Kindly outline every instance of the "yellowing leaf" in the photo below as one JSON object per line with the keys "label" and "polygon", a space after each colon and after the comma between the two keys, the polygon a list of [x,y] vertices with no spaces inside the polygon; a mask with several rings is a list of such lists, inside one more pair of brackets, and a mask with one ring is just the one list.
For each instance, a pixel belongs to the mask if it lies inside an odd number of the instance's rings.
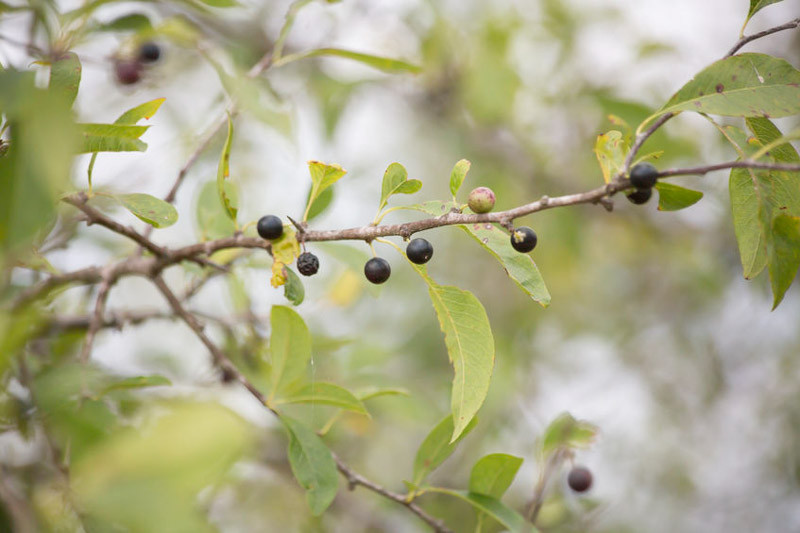
{"label": "yellowing leaf", "polygon": [[623,166],[628,147],[624,141],[622,133],[616,130],[612,130],[605,134],[598,135],[594,150],[598,160],[605,182],[609,183],[612,177],[619,173]]}
{"label": "yellowing leaf", "polygon": [[271,285],[276,288],[285,284],[287,279],[284,270],[284,266],[291,264],[300,255],[300,246],[296,238],[295,232],[289,230],[285,230],[283,235],[278,239],[272,242],[272,249],[273,259]]}

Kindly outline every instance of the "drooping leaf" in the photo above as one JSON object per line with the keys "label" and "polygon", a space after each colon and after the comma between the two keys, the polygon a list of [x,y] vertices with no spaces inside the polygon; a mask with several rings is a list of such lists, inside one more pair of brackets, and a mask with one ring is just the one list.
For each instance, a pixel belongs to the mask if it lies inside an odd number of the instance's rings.
{"label": "drooping leaf", "polygon": [[178,215],[177,211],[173,205],[151,195],[142,193],[117,194],[115,197],[124,207],[138,218],[156,228],[163,228],[173,225],[178,219]]}
{"label": "drooping leaf", "polygon": [[471,162],[465,159],[460,159],[454,166],[451,172],[450,181],[450,185],[449,185],[454,201],[456,196],[462,185],[471,166]]}
{"label": "drooping leaf", "polygon": [[413,472],[413,482],[414,486],[420,486],[427,476],[454,452],[459,441],[475,427],[478,418],[473,417],[455,439],[451,438],[454,432],[453,417],[448,415],[433,428],[423,441],[418,450],[415,458]]}
{"label": "drooping leaf", "polygon": [[65,98],[67,104],[71,107],[77,95],[81,79],[82,69],[80,61],[77,55],[73,52],[67,52],[56,60],[51,63],[49,87],[51,91],[61,95]]}
{"label": "drooping leaf", "polygon": [[217,191],[221,202],[228,216],[232,221],[236,222],[238,208],[233,198],[228,195],[224,185],[225,181],[230,177],[230,155],[233,137],[233,123],[231,117],[228,115],[228,126],[226,139],[221,154],[217,174]]}
{"label": "drooping leaf", "polygon": [[271,378],[271,397],[279,394],[288,386],[304,377],[305,371],[311,356],[312,340],[308,329],[301,316],[287,306],[273,306],[271,312],[271,327],[270,348],[272,369]]}
{"label": "drooping leaf", "polygon": [[388,201],[389,197],[395,194],[412,194],[420,190],[422,186],[422,182],[416,179],[408,180],[406,170],[400,163],[392,163],[386,170],[383,178],[382,185],[381,198],[378,210],[382,210]]}
{"label": "drooping leaf", "polygon": [[[334,198],[336,188],[330,187],[321,192],[310,206],[308,214],[307,221],[310,221],[323,213],[331,204]],[[310,196],[313,188],[309,188],[309,191],[306,202],[309,205]]]}
{"label": "drooping leaf", "polygon": [[779,305],[796,276],[800,267],[800,217],[781,214],[774,217],[771,230],[772,234],[771,246],[769,248],[769,272],[773,295],[773,310]]}
{"label": "drooping leaf", "polygon": [[306,491],[306,499],[313,515],[317,516],[323,513],[329,506],[335,497],[338,490],[338,477],[337,468],[330,451],[324,443],[312,430],[301,423],[281,414],[281,419],[288,431],[290,436],[288,453],[291,469],[298,482]]}
{"label": "drooping leaf", "polygon": [[400,60],[347,50],[336,48],[322,48],[290,56],[284,56],[280,62],[294,61],[306,58],[322,56],[332,56],[344,58],[357,61],[373,68],[390,73],[399,73],[406,72],[417,73],[421,72],[421,68],[416,65]]}
{"label": "drooping leaf", "polygon": [[453,496],[462,500],[472,505],[475,509],[492,517],[505,527],[510,533],[531,533],[536,531],[533,525],[526,521],[524,517],[514,510],[507,506],[499,500],[492,497],[477,493],[459,490],[436,487],[431,487],[425,490],[429,492],[437,492]]}
{"label": "drooping leaf", "polygon": [[286,267],[294,261],[300,254],[300,246],[297,240],[295,232],[285,228],[283,234],[279,239],[273,240],[271,244],[273,257],[272,274],[270,282],[272,287],[280,287],[286,283],[289,275]]}
{"label": "drooping leaf", "polygon": [[716,115],[750,117],[782,117],[800,113],[800,72],[785,60],[762,54],[746,53],[717,61],[702,71],[683,87],[658,111],[646,120],[639,129],[658,116],[668,112],[692,111]]}
{"label": "drooping leaf", "polygon": [[106,23],[98,25],[96,29],[98,31],[132,31],[139,32],[152,30],[152,25],[149,19],[145,14],[137,13],[132,13],[114,19]]}
{"label": "drooping leaf", "polygon": [[571,414],[565,412],[555,418],[546,429],[541,441],[541,453],[543,457],[547,457],[559,448],[584,448],[589,446],[594,440],[598,432],[598,428],[594,425],[588,422],[580,420],[576,420]]}
{"label": "drooping leaf", "polygon": [[283,270],[286,277],[286,281],[284,285],[284,297],[288,300],[295,306],[299,306],[303,302],[305,294],[303,283],[297,274],[288,266],[284,265]]}
{"label": "drooping leaf", "polygon": [[[231,235],[237,230],[234,222],[228,217],[227,213],[219,200],[216,181],[208,181],[201,187],[196,206],[196,224],[202,240],[212,240]],[[226,180],[224,184],[227,196],[233,199],[233,204],[237,203],[238,194],[235,183]]]}
{"label": "drooping leaf", "polygon": [[477,493],[500,499],[511,484],[516,474],[523,462],[522,458],[500,453],[485,455],[474,465],[470,475],[469,488],[470,492]]}
{"label": "drooping leaf", "polygon": [[605,182],[609,183],[612,178],[619,173],[623,166],[625,157],[628,147],[623,138],[622,133],[616,130],[612,130],[604,134],[598,135],[594,150],[604,178]]}
{"label": "drooping leaf", "polygon": [[317,161],[309,161],[308,164],[312,182],[312,186],[309,195],[304,220],[308,220],[309,214],[312,206],[323,192],[347,173],[338,165],[331,165]]}
{"label": "drooping leaf", "polygon": [[82,137],[82,143],[79,150],[80,153],[99,152],[145,151],[148,145],[138,138],[146,132],[149,126],[122,125],[116,124],[78,124]]}
{"label": "drooping leaf", "polygon": [[328,405],[351,411],[368,416],[368,413],[363,403],[354,395],[349,390],[332,383],[314,381],[288,393],[277,400],[275,404],[294,403],[306,403]]}
{"label": "drooping leaf", "polygon": [[703,193],[662,181],[659,181],[655,187],[659,194],[659,201],[658,210],[665,211],[674,211],[686,208],[696,203],[703,197]]}

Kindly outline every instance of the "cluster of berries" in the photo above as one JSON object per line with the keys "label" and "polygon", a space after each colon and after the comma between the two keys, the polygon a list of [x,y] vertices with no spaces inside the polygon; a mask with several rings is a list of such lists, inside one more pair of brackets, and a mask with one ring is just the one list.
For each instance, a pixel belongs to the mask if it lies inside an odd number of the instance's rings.
{"label": "cluster of berries", "polygon": [[633,166],[630,172],[629,178],[631,183],[635,189],[633,192],[627,194],[627,198],[633,203],[639,205],[646,203],[652,195],[652,188],[656,185],[659,172],[651,163],[640,163]]}
{"label": "cluster of berries", "polygon": [[114,71],[117,82],[122,85],[131,85],[139,82],[146,65],[154,63],[160,59],[161,55],[161,50],[159,46],[152,42],[146,42],[141,44],[135,56],[131,58],[118,58],[114,60]]}

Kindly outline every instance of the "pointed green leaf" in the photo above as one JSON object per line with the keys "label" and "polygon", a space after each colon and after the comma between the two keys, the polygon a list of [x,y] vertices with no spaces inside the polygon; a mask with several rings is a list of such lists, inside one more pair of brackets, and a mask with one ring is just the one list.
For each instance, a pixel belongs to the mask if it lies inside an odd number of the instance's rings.
{"label": "pointed green leaf", "polygon": [[[232,235],[236,229],[234,222],[229,218],[223,206],[219,200],[216,181],[208,181],[201,188],[197,198],[196,213],[196,226],[201,235],[202,240],[212,240]],[[223,184],[227,195],[236,205],[238,197],[238,192],[234,183],[227,181]]]}
{"label": "pointed green leaf", "polygon": [[686,208],[698,202],[703,196],[702,192],[697,191],[681,187],[667,182],[659,181],[655,187],[659,194],[659,201],[658,210],[665,211],[674,211]]}
{"label": "pointed green leaf", "polygon": [[312,382],[296,390],[294,390],[277,400],[274,404],[297,403],[307,403],[328,405],[351,411],[368,416],[368,413],[363,403],[348,390],[335,384],[326,382]]}
{"label": "pointed green leaf", "polygon": [[101,394],[106,394],[106,393],[118,390],[135,389],[159,386],[168,386],[172,384],[168,378],[160,375],[149,375],[147,376],[137,376],[118,380],[110,384],[102,389]]}
{"label": "pointed green leaf", "polygon": [[568,413],[564,412],[555,419],[554,419],[546,429],[542,438],[541,445],[541,454],[545,458],[554,452],[559,448],[586,448],[593,442],[599,430],[595,425],[585,421],[577,420]]}
{"label": "pointed green leaf", "polygon": [[235,7],[241,5],[235,0],[198,0],[201,2],[209,6],[218,8],[222,8]]}
{"label": "pointed green leaf", "polygon": [[[321,192],[310,206],[307,221],[310,221],[320,215],[329,207],[333,200],[335,188],[329,187]],[[306,202],[308,206],[310,198],[313,187],[309,189]]]}
{"label": "pointed green leaf", "polygon": [[658,111],[646,120],[640,128],[658,116],[668,112],[692,111],[716,115],[750,117],[782,117],[800,113],[800,72],[785,60],[762,54],[746,53],[726,58],[714,63],[702,71],[683,87]]}
{"label": "pointed green leaf", "polygon": [[115,122],[115,124],[126,125],[134,125],[141,120],[146,119],[150,119],[158,110],[165,100],[166,99],[162,97],[141,104],[130,109],[121,115]]}
{"label": "pointed green leaf", "polygon": [[312,187],[309,196],[306,211],[304,217],[304,221],[308,220],[312,206],[323,192],[346,174],[346,171],[337,165],[331,165],[317,161],[309,161],[308,164],[312,182]]}
{"label": "pointed green leaf", "polygon": [[729,191],[735,232],[745,279],[752,279],[759,275],[767,265],[766,242],[766,237],[760,223],[759,212],[759,205],[760,201],[754,183],[754,173],[745,169],[732,169],[729,180]]}
{"label": "pointed green leaf", "polygon": [[433,471],[453,453],[459,441],[475,427],[478,418],[473,417],[460,434],[455,439],[451,439],[454,429],[452,416],[448,415],[430,431],[420,446],[415,457],[413,475],[413,484],[419,486],[427,477]]}
{"label": "pointed green leaf", "polygon": [[354,394],[359,400],[364,401],[383,396],[394,396],[392,395],[406,396],[410,395],[408,389],[398,388],[388,388],[374,387],[370,386],[359,390]]}
{"label": "pointed green leaf", "polygon": [[605,182],[609,183],[613,177],[619,173],[623,166],[628,147],[623,138],[622,133],[616,130],[613,130],[598,136],[596,142],[594,150],[604,178]]}
{"label": "pointed green leaf", "polygon": [[131,193],[129,194],[121,194],[115,195],[115,198],[128,210],[138,218],[156,228],[163,228],[173,225],[178,219],[178,213],[174,206],[160,199],[148,194],[140,193]]}
{"label": "pointed green leaf", "polygon": [[466,491],[435,487],[430,487],[425,490],[429,492],[437,492],[450,495],[460,499],[472,505],[475,509],[492,517],[506,528],[512,533],[528,533],[536,531],[532,524],[526,521],[524,517],[497,499],[481,494]]}
{"label": "pointed green leaf", "polygon": [[778,214],[774,219],[772,225],[772,240],[769,249],[769,274],[774,297],[773,304],[773,310],[781,303],[786,292],[795,278],[800,267],[800,217]]}
{"label": "pointed green leaf", "polygon": [[748,21],[756,13],[762,9],[772,4],[777,3],[783,0],[750,0],[750,6],[747,18]]}
{"label": "pointed green leaf", "polygon": [[336,48],[320,48],[290,56],[286,56],[277,62],[281,64],[306,58],[322,56],[331,56],[340,57],[357,61],[379,70],[390,73],[398,73],[405,72],[418,73],[422,70],[419,66],[400,60]]}
{"label": "pointed green leaf", "polygon": [[79,150],[80,153],[97,152],[146,151],[147,145],[138,138],[150,127],[144,126],[109,124],[78,124],[82,137],[82,144]]}
{"label": "pointed green leaf", "polygon": [[146,15],[139,13],[133,13],[113,19],[109,22],[99,25],[96,29],[96,31],[131,31],[140,32],[148,30],[152,30],[152,25],[149,19]]}
{"label": "pointed green leaf", "polygon": [[474,464],[470,475],[469,488],[470,492],[477,493],[500,499],[511,484],[523,462],[522,458],[500,453],[486,455]]}
{"label": "pointed green leaf", "polygon": [[292,383],[303,377],[308,363],[311,357],[311,337],[307,327],[301,316],[287,306],[273,306],[271,312],[271,331],[270,346],[272,369],[271,381],[272,387],[272,395],[276,394]]}
{"label": "pointed green leaf", "polygon": [[471,166],[471,162],[465,159],[461,159],[455,164],[451,172],[450,181],[450,190],[454,199],[460,189]]}
{"label": "pointed green leaf", "polygon": [[217,174],[217,191],[221,202],[224,207],[227,214],[230,219],[236,222],[237,214],[238,209],[232,197],[228,195],[224,186],[225,180],[229,178],[230,174],[229,163],[233,137],[233,123],[231,117],[228,115],[228,124],[227,135],[220,158]]}
{"label": "pointed green leaf", "polygon": [[77,55],[73,52],[67,52],[58,59],[52,62],[50,70],[50,77],[49,86],[50,90],[62,95],[66,100],[69,106],[72,106],[78,92],[81,79],[82,69],[80,61]]}
{"label": "pointed green leaf", "polygon": [[305,294],[303,283],[297,274],[288,266],[284,264],[284,272],[286,276],[286,282],[284,285],[284,297],[288,300],[295,306],[299,305],[303,302]]}
{"label": "pointed green leaf", "polygon": [[323,513],[329,506],[335,497],[338,490],[338,474],[336,464],[330,451],[321,439],[312,430],[301,423],[281,414],[281,419],[288,431],[290,436],[288,453],[291,469],[298,482],[306,491],[306,499],[313,515],[317,516]]}
{"label": "pointed green leaf", "polygon": [[[783,136],[780,131],[769,119],[761,117],[754,117],[745,119],[747,126],[753,133],[756,139],[765,147],[772,145],[769,149],[769,155],[777,162],[791,163],[800,161],[800,157],[795,149],[788,141],[794,140],[800,138],[800,130],[795,130]],[[778,144],[782,139],[788,142]],[[756,158],[757,152],[750,156]]]}
{"label": "pointed green leaf", "polygon": [[462,225],[458,226],[471,236],[496,258],[504,268],[508,276],[527,294],[534,300],[540,303],[543,307],[547,307],[551,300],[551,296],[539,271],[531,255],[519,253],[511,247],[509,236],[503,230],[492,224],[480,224]]}
{"label": "pointed green leaf", "polygon": [[397,194],[412,194],[420,190],[422,186],[421,181],[415,179],[407,180],[407,171],[400,163],[391,163],[385,172],[382,183],[382,190],[379,211],[385,206],[390,196]]}

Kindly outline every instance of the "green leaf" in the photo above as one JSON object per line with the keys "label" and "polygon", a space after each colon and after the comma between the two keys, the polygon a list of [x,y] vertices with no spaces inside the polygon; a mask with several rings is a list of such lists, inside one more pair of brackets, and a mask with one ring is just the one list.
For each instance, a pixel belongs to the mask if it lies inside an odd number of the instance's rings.
{"label": "green leaf", "polygon": [[165,100],[166,99],[162,97],[144,103],[127,110],[113,123],[123,125],[134,125],[144,119],[150,119],[159,109]]}
{"label": "green leaf", "polygon": [[283,269],[286,276],[286,282],[284,285],[284,297],[291,302],[293,306],[298,306],[303,302],[305,294],[303,283],[299,277],[288,265],[284,265]]}
{"label": "green leaf", "polygon": [[277,394],[296,381],[303,377],[308,363],[311,357],[311,337],[307,327],[301,316],[287,306],[273,306],[271,312],[271,332],[270,345],[272,369],[271,379],[272,391],[271,397]]}
{"label": "green leaf", "polygon": [[612,130],[604,134],[598,135],[594,150],[604,178],[605,182],[609,183],[613,177],[619,173],[623,166],[628,147],[624,140],[621,132],[616,130]]}
{"label": "green leaf", "polygon": [[658,209],[662,211],[674,211],[686,208],[696,203],[703,197],[703,193],[701,192],[685,188],[669,183],[659,181],[655,187],[659,194],[659,202]]}
{"label": "green leaf", "polygon": [[471,236],[485,249],[500,262],[509,277],[527,294],[534,300],[540,303],[543,307],[547,307],[551,300],[551,296],[539,271],[532,257],[528,254],[521,254],[512,247],[507,233],[492,224],[473,224],[458,226]]}
{"label": "green leaf", "polygon": [[361,402],[383,396],[394,396],[392,395],[406,396],[410,395],[408,389],[398,388],[385,388],[371,386],[358,390],[355,395]]}
{"label": "green leaf", "polygon": [[306,499],[313,515],[317,516],[323,513],[329,506],[335,497],[338,490],[338,476],[336,464],[330,451],[321,439],[309,428],[297,421],[281,414],[281,419],[290,434],[288,455],[292,472],[299,483],[306,491]]}
{"label": "green leaf", "polygon": [[451,172],[450,181],[450,190],[454,200],[465,178],[471,167],[471,162],[465,159],[460,159],[454,166]]}
{"label": "green leaf", "polygon": [[750,117],[782,117],[800,113],[800,72],[785,60],[762,54],[746,53],[723,59],[714,63],[702,71],[683,87],[658,111],[641,124],[640,129],[653,119],[667,112],[693,111],[716,115]]}
{"label": "green leaf", "polygon": [[419,487],[426,477],[454,452],[459,441],[471,431],[477,423],[477,418],[473,417],[461,433],[455,439],[451,439],[454,429],[452,416],[448,415],[432,429],[420,445],[415,458],[413,470],[413,484]]}
{"label": "green leaf", "polygon": [[408,180],[406,170],[400,163],[392,163],[386,170],[383,178],[380,204],[378,210],[383,209],[388,201],[389,197],[395,194],[412,194],[420,190],[422,186],[422,182],[416,179]]}
{"label": "green leaf", "polygon": [[[227,213],[219,200],[216,181],[208,181],[203,185],[197,198],[196,213],[196,223],[203,240],[212,240],[231,235],[237,230],[234,222],[228,217]],[[233,200],[233,204],[237,203],[238,193],[235,184],[230,182],[225,182],[226,195]]]}
{"label": "green leaf", "polygon": [[516,474],[523,462],[522,458],[500,453],[486,455],[474,465],[470,475],[469,488],[470,492],[477,493],[500,499],[511,484]]}
{"label": "green leaf", "polygon": [[[748,127],[752,132],[757,140],[766,147],[772,145],[769,149],[769,154],[775,161],[780,162],[792,163],[800,161],[800,157],[795,149],[788,141],[795,140],[800,138],[800,130],[795,130],[785,135],[768,119],[760,117],[746,118],[745,120]],[[750,156],[757,159],[757,152]],[[788,142],[779,144],[783,140]]]}
{"label": "green leaf", "polygon": [[786,292],[795,278],[800,267],[800,217],[778,214],[774,219],[772,225],[772,238],[769,250],[769,272],[773,295],[773,310],[781,303]]}
{"label": "green leaf", "polygon": [[121,379],[110,384],[101,390],[101,394],[106,394],[113,391],[120,390],[136,389],[149,387],[162,386],[168,386],[172,384],[168,378],[160,375],[151,375],[147,376],[139,376]]}
{"label": "green leaf", "polygon": [[754,184],[757,180],[754,173],[746,169],[732,169],[729,180],[729,191],[735,232],[745,279],[752,279],[759,275],[767,265],[766,242],[766,236],[760,223],[759,210],[760,199]]}
{"label": "green leaf", "polygon": [[197,0],[205,4],[212,7],[221,8],[236,7],[240,5],[236,0]]}
{"label": "green leaf", "polygon": [[309,161],[308,164],[312,182],[312,187],[310,192],[306,210],[303,220],[308,220],[311,207],[322,193],[347,173],[338,165],[331,165],[317,161]]}
{"label": "green leaf", "polygon": [[749,11],[747,17],[747,21],[760,10],[772,4],[777,3],[783,0],[750,0],[750,6]]}
{"label": "green leaf", "polygon": [[322,48],[293,55],[287,55],[280,59],[276,64],[284,64],[289,62],[307,58],[322,56],[331,56],[340,57],[357,61],[369,66],[388,73],[399,73],[404,72],[419,73],[422,69],[418,66],[404,61],[368,54],[336,48]]}
{"label": "green leaf", "polygon": [[173,205],[151,195],[142,193],[131,193],[129,194],[121,194],[115,195],[115,198],[128,210],[138,218],[156,228],[163,228],[173,225],[178,219],[178,215],[177,211]]}
{"label": "green leaf", "polygon": [[589,446],[594,440],[598,432],[598,428],[594,425],[585,421],[577,420],[568,413],[565,412],[558,416],[546,429],[542,438],[541,451],[543,458],[548,456],[560,448],[584,448]]}
{"label": "green leaf", "polygon": [[453,496],[462,500],[470,504],[478,511],[485,513],[495,519],[512,533],[524,533],[536,531],[532,524],[526,521],[524,517],[497,499],[485,495],[472,492],[436,487],[430,487],[425,490],[429,492],[437,492]]}
{"label": "green leaf", "polygon": [[145,151],[148,145],[138,139],[150,126],[144,126],[109,124],[78,124],[82,137],[82,144],[79,150],[80,153],[97,152]]}
{"label": "green leaf", "polygon": [[[321,192],[310,206],[307,221],[310,221],[323,213],[331,204],[334,198],[334,193],[335,189],[333,187],[329,187]],[[310,196],[313,188],[313,185],[309,190],[307,197],[306,204],[309,205]]]}
{"label": "green leaf", "polygon": [[82,69],[80,61],[77,55],[73,52],[67,52],[51,64],[49,87],[51,91],[63,95],[69,106],[71,107],[77,95],[81,79]]}
{"label": "green leaf", "polygon": [[134,13],[122,16],[100,25],[95,29],[98,31],[131,31],[140,32],[152,30],[152,25],[149,19],[146,15],[139,13]]}
{"label": "green leaf", "polygon": [[369,415],[363,403],[348,390],[335,384],[326,382],[312,382],[276,400],[275,404],[307,403],[328,405],[351,411],[368,416]]}
{"label": "green leaf", "polygon": [[233,123],[231,117],[228,115],[228,124],[227,135],[220,158],[217,174],[217,190],[221,204],[222,204],[228,217],[235,223],[237,216],[237,208],[233,198],[229,196],[224,186],[225,180],[229,178],[230,172],[229,168],[230,158],[233,136]]}

